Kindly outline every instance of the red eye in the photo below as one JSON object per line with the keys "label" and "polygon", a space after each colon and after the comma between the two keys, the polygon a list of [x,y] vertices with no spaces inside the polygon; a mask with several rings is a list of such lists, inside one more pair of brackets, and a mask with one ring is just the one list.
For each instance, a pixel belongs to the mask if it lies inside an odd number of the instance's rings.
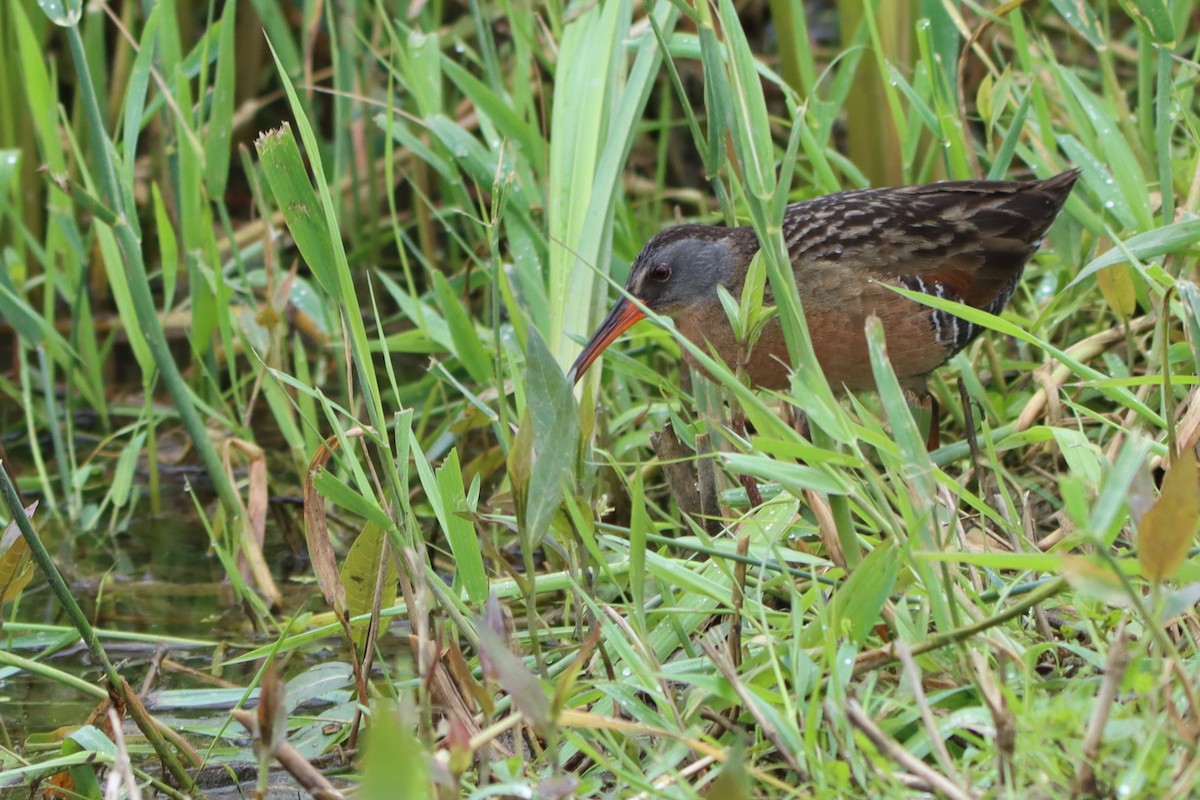
{"label": "red eye", "polygon": [[650,270],[650,277],[656,281],[662,282],[668,280],[671,274],[671,268],[666,264],[660,263],[653,266]]}

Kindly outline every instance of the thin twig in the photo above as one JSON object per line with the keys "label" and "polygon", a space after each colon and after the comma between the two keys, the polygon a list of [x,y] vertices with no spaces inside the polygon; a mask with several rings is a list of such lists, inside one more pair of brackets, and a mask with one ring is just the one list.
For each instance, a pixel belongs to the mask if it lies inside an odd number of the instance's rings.
{"label": "thin twig", "polygon": [[[912,648],[913,655],[920,655],[970,638],[985,630],[994,627],[1023,614],[1032,608],[1067,588],[1067,581],[1062,578],[1055,578],[1040,586],[1022,600],[1006,610],[987,618],[935,636]],[[856,660],[853,674],[858,675],[894,662],[897,658],[894,643],[860,654]]]}
{"label": "thin twig", "polygon": [[977,685],[991,715],[995,729],[994,740],[999,778],[1001,785],[1008,786],[1013,774],[1012,764],[1014,759],[1016,738],[1016,723],[1006,701],[1004,693],[999,690],[992,672],[983,653],[976,650],[970,654]]}
{"label": "thin twig", "polygon": [[743,706],[752,716],[762,733],[774,746],[781,757],[803,782],[807,782],[807,775],[772,721],[764,714],[755,695],[747,689],[729,659],[717,648],[702,639],[699,643],[703,651],[728,681],[738,696]]}
{"label": "thin twig", "polygon": [[845,708],[845,713],[850,722],[867,736],[881,753],[905,770],[920,778],[930,789],[952,800],[971,800],[976,796],[932,768],[904,748],[882,730],[856,700],[847,698]]}
{"label": "thin twig", "polygon": [[954,768],[954,763],[946,747],[929,704],[923,690],[921,674],[910,649],[904,641],[896,640],[896,652],[906,674],[924,725],[928,733],[930,744],[939,763],[949,778],[956,782],[962,782]]}
{"label": "thin twig", "polygon": [[1075,781],[1074,791],[1077,796],[1095,796],[1099,794],[1094,766],[1099,754],[1105,728],[1130,659],[1127,626],[1123,622],[1111,644],[1105,664],[1103,681],[1095,701],[1083,743],[1081,765]]}

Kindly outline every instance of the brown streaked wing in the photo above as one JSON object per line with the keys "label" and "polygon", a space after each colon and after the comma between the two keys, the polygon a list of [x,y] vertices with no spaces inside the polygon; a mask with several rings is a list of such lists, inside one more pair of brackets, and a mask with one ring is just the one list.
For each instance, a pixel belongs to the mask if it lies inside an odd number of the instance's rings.
{"label": "brown streaked wing", "polygon": [[842,192],[791,206],[784,225],[784,235],[801,281],[806,270],[852,266],[855,270],[878,273],[881,280],[912,276],[942,283],[970,305],[987,308],[1010,290],[1058,213],[1078,175],[1073,170],[1043,181],[1015,182],[981,181],[950,181],[920,186]]}

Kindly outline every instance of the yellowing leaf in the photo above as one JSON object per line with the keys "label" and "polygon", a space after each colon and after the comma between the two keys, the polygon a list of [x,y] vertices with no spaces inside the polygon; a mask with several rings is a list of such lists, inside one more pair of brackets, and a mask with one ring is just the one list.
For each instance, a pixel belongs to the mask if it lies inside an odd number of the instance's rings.
{"label": "yellowing leaf", "polygon": [[1106,302],[1121,319],[1129,319],[1136,310],[1136,293],[1129,266],[1124,263],[1119,263],[1101,270],[1097,274],[1097,281],[1101,292]]}
{"label": "yellowing leaf", "polygon": [[[340,569],[340,579],[345,588],[347,615],[353,617],[373,611],[375,590],[382,561],[391,551],[385,547],[387,537],[383,529],[374,522],[367,522],[362,531],[354,541]],[[387,608],[394,604],[397,594],[398,573],[394,559],[387,557],[380,599],[380,608]],[[365,641],[367,627],[356,630],[356,642],[361,646]]]}
{"label": "yellowing leaf", "polygon": [[1138,552],[1143,572],[1151,581],[1160,582],[1172,576],[1182,563],[1194,539],[1200,512],[1200,485],[1195,454],[1192,448],[1187,448],[1175,461],[1166,475],[1159,498],[1142,519],[1139,531]]}
{"label": "yellowing leaf", "polygon": [[[16,599],[32,578],[34,571],[30,550],[14,519],[0,536],[0,604]],[[38,504],[34,503],[25,509],[26,516],[31,516]]]}

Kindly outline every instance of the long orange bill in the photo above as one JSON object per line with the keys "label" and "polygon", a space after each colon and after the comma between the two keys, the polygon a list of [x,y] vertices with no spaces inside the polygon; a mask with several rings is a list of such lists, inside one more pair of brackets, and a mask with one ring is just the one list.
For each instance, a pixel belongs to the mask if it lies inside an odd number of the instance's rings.
{"label": "long orange bill", "polygon": [[646,315],[626,298],[622,297],[618,300],[587,343],[568,373],[567,378],[575,384],[592,363],[616,338]]}

